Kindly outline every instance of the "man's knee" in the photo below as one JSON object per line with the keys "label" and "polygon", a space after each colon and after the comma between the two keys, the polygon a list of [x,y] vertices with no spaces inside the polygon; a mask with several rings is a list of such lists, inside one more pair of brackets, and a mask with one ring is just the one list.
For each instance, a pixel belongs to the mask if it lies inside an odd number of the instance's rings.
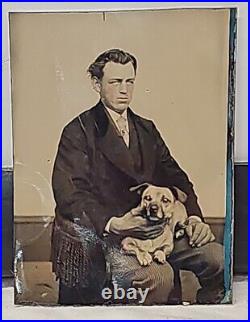
{"label": "man's knee", "polygon": [[197,295],[197,303],[204,304],[216,304],[221,302],[224,296],[224,261],[223,246],[217,243],[210,243],[200,248],[201,252],[202,251],[201,255],[201,259],[203,262],[203,272],[200,274],[199,279],[202,288],[198,290]]}
{"label": "man's knee", "polygon": [[201,263],[205,266],[209,267],[210,269],[211,270],[218,273],[223,271],[224,267],[224,258],[223,247],[221,244],[214,242],[205,245],[199,248],[198,247],[199,253],[199,259]]}
{"label": "man's knee", "polygon": [[149,292],[147,298],[145,302],[146,305],[165,304],[169,303],[168,302],[169,296],[174,287],[174,273],[172,268],[169,263],[162,264],[152,263],[151,266],[151,274],[147,275],[149,276],[149,285],[148,283]]}
{"label": "man's knee", "polygon": [[151,286],[159,289],[160,288],[161,288],[166,291],[170,291],[169,292],[173,289],[174,285],[174,273],[172,267],[167,263],[163,264],[159,264],[153,263],[154,269],[154,274],[150,275]]}

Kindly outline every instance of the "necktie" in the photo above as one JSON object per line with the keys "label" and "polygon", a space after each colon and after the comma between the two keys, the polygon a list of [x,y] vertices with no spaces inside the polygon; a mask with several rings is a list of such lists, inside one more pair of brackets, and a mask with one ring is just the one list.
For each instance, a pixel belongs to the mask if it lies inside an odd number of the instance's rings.
{"label": "necktie", "polygon": [[117,124],[121,134],[126,144],[128,145],[128,132],[127,123],[126,119],[122,116],[120,116],[117,121]]}

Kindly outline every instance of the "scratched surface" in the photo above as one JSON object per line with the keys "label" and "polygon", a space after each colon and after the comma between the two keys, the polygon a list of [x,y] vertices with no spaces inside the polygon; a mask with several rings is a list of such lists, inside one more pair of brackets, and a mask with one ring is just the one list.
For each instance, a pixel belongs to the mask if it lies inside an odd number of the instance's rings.
{"label": "scratched surface", "polygon": [[[218,39],[223,49],[223,57],[213,57],[213,64],[220,66],[214,76],[219,78],[222,85],[221,90],[217,92],[217,85],[209,72],[205,73],[209,79],[209,83],[200,82],[200,64],[196,74],[191,66],[195,61],[192,56],[185,55],[190,61],[188,65],[191,69],[189,74],[179,68],[180,75],[176,77],[176,69],[172,69],[171,77],[165,75],[156,88],[156,82],[142,83],[147,79],[151,79],[153,67],[143,74],[141,81],[143,101],[137,98],[137,106],[142,106],[142,115],[155,118],[164,136],[168,137],[169,147],[175,147],[174,152],[181,164],[185,164],[186,168],[194,181],[205,212],[212,216],[226,217],[224,242],[225,246],[225,286],[227,293],[224,302],[230,302],[232,297],[232,210],[233,144],[235,60],[235,12],[231,11],[231,25],[229,75],[228,134],[229,142],[227,154],[227,171],[225,171],[225,141],[224,124],[226,127],[226,117],[223,111],[224,103],[227,99],[226,77],[222,77],[227,66],[227,30],[225,22],[229,16],[226,9],[220,19],[213,15],[213,22],[224,28]],[[43,216],[54,217],[54,204],[50,181],[53,161],[61,128],[82,108],[82,102],[91,107],[94,96],[84,94],[89,93],[89,86],[82,84],[82,74],[70,74],[77,71],[82,61],[79,56],[72,56],[71,46],[65,47],[65,43],[59,36],[61,32],[53,34],[47,23],[41,34],[48,40],[47,46],[54,54],[46,62],[41,59],[42,71],[37,68],[38,64],[32,59],[41,53],[45,57],[44,45],[38,35],[30,34],[30,29],[26,23],[21,22],[21,16],[16,16],[16,31],[19,23],[24,27],[12,35],[31,44],[30,52],[25,52],[28,46],[15,47],[20,53],[12,59],[13,81],[15,89],[13,100],[14,107],[15,177],[14,191],[16,198],[14,212],[16,216]],[[47,304],[56,303],[58,288],[48,262],[38,263],[26,262],[23,249],[27,244],[35,242],[47,228],[51,221],[49,219],[44,221],[44,228],[39,234],[27,235],[16,241],[14,267],[16,291],[16,303]],[[109,23],[119,24],[126,21],[124,14],[119,14],[121,19],[112,14],[99,13],[95,16],[102,19],[96,33],[90,34],[87,42],[95,38],[104,44],[107,39],[100,36]],[[198,119],[212,122],[222,121],[213,125],[213,131],[194,144],[194,139],[203,132],[204,123],[198,121],[191,125],[183,115],[188,115],[190,119]],[[173,97],[168,98],[167,106],[174,107],[177,112],[162,117],[162,111],[165,111],[165,102],[159,97],[158,92],[164,92],[166,87],[172,89]],[[184,301],[193,302],[198,283],[190,283],[185,289],[185,273],[183,277],[184,293]],[[183,139],[190,128],[195,130],[190,134],[189,153],[183,147]],[[205,86],[200,89],[187,87],[192,83],[186,75],[196,75],[197,85]],[[153,46],[143,53],[141,44],[136,48],[146,61]],[[204,153],[200,153],[202,159],[190,158],[190,153],[194,155],[204,146]],[[25,69],[25,60],[19,57],[28,57],[28,64],[35,62],[34,68]],[[146,109],[153,104],[158,108],[158,116],[151,115],[151,109]],[[172,124],[180,124],[184,136],[176,136],[176,127]],[[123,44],[111,37],[117,45],[126,45],[130,48],[131,37],[126,40]],[[201,162],[206,170],[206,180],[200,176],[200,166]],[[141,25],[134,12],[130,17],[135,26]],[[225,179],[227,177],[227,201],[225,210]],[[41,22],[45,16],[37,16],[33,23]],[[210,143],[212,134],[214,143],[220,141],[216,149]],[[88,23],[95,20],[94,16],[86,15]],[[87,28],[74,28],[82,39],[80,31]],[[52,135],[45,139],[44,128]],[[80,16],[74,16],[74,23],[81,21]],[[171,64],[164,66],[170,71],[173,65],[170,58]],[[209,46],[205,53],[215,53]],[[174,78],[178,78],[177,86],[173,88]],[[66,33],[69,40],[74,39],[70,33]],[[60,20],[56,15],[51,24]],[[167,53],[170,49],[165,45],[163,51]],[[197,37],[189,37],[188,41],[197,40]],[[22,74],[26,76],[27,81],[23,82]],[[195,91],[196,105],[192,100]],[[213,12],[208,9],[207,18]],[[88,54],[89,61],[92,56],[91,50]],[[221,94],[215,100],[215,92]],[[187,48],[193,48],[189,42]],[[209,192],[214,195],[207,198]],[[66,60],[70,65],[63,65]],[[202,66],[208,68],[204,61]],[[216,118],[219,110],[221,116]],[[190,110],[194,114],[190,118]],[[32,14],[27,18],[32,20]],[[206,40],[206,45],[212,44]],[[211,117],[211,111],[216,112]],[[25,146],[19,142],[26,142]],[[161,11],[159,17],[163,18]],[[128,29],[131,24],[126,24]],[[183,81],[183,86],[178,82]],[[210,202],[211,197],[215,202]],[[205,28],[208,32],[211,28]],[[47,32],[51,37],[47,38]],[[181,42],[176,45],[179,48]],[[180,85],[183,90],[179,91]]]}

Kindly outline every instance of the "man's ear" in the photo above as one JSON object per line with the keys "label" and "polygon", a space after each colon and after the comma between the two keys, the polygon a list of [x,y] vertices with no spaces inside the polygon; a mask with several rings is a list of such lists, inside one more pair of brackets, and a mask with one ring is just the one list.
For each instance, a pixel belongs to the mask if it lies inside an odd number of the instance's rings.
{"label": "man's ear", "polygon": [[93,89],[98,93],[100,93],[101,89],[101,85],[100,81],[97,77],[93,77],[91,80]]}
{"label": "man's ear", "polygon": [[187,201],[187,197],[186,193],[181,190],[175,186],[174,185],[171,189],[171,190],[174,195],[174,197],[182,203],[185,203],[186,199]]}
{"label": "man's ear", "polygon": [[142,195],[143,191],[147,188],[148,188],[150,184],[148,183],[143,183],[137,186],[132,187],[128,190],[132,192],[136,191],[139,195]]}

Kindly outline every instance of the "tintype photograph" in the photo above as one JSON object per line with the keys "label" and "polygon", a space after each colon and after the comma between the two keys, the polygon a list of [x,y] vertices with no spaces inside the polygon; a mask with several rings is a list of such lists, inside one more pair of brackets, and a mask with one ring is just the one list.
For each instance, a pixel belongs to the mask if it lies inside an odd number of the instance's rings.
{"label": "tintype photograph", "polygon": [[10,13],[10,40],[14,152],[15,304],[28,305],[152,305],[232,303],[232,217],[233,209],[232,190],[236,25],[236,9],[210,9],[147,10],[102,12],[48,12]]}

